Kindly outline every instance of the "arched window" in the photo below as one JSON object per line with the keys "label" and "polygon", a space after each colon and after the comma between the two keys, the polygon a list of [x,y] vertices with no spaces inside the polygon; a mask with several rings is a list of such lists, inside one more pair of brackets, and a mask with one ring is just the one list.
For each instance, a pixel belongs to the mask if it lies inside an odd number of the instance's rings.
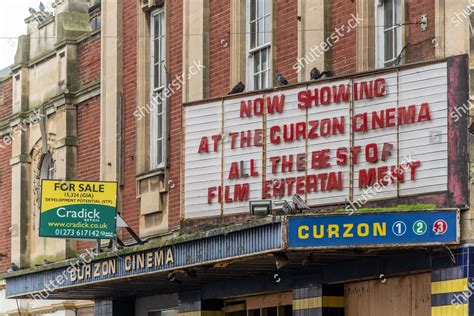
{"label": "arched window", "polygon": [[45,179],[54,179],[55,177],[55,172],[54,161],[52,156],[51,153],[47,153],[45,154],[44,154],[41,160],[39,178],[39,184],[38,184],[36,189],[35,189],[38,194],[36,198],[37,200],[37,205],[39,209],[41,206],[42,180]]}
{"label": "arched window", "polygon": [[55,177],[55,171],[53,158],[51,154],[47,153],[43,155],[41,164],[40,173],[40,180],[47,179],[54,179]]}

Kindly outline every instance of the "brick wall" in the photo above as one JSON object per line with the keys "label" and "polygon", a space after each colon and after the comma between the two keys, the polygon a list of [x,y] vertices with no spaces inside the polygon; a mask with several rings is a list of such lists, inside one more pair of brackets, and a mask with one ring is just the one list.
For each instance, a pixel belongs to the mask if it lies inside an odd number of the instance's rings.
{"label": "brick wall", "polygon": [[[337,76],[350,74],[356,72],[356,65],[357,61],[356,56],[356,30],[352,30],[348,33],[342,32],[345,36],[340,38],[339,42],[335,43],[331,51],[332,62],[331,68]],[[344,24],[347,29],[347,22],[352,18],[352,14],[356,15],[356,6],[355,1],[341,0],[332,0],[330,7],[330,17],[331,25],[330,32],[334,32],[337,28],[341,28]]]}
{"label": "brick wall", "polygon": [[[126,222],[130,225],[135,232],[139,233],[140,204],[137,198],[136,187],[136,164],[134,159],[136,138],[136,120],[133,114],[136,108],[136,89],[137,59],[137,43],[136,39],[137,29],[137,14],[142,14],[137,11],[137,5],[136,1],[123,1],[123,95],[125,103],[124,122],[125,127],[123,144],[125,153],[124,158],[124,186],[121,191],[122,197],[122,213]],[[125,237],[130,238],[127,234]]]}
{"label": "brick wall", "polygon": [[96,34],[90,37],[79,43],[78,48],[79,77],[81,87],[89,84],[92,82],[100,80],[101,64],[100,66],[101,50],[101,40],[100,33],[96,33]]}
{"label": "brick wall", "polygon": [[76,178],[79,180],[85,180],[96,181],[100,180],[100,101],[100,97],[97,96],[78,105],[77,120],[78,145],[77,148],[77,161]]}
{"label": "brick wall", "polygon": [[[125,132],[125,186],[123,190],[123,207],[125,218],[134,229],[138,231],[139,213],[139,202],[136,198],[135,171],[135,164],[133,160],[135,136],[135,122],[132,114],[135,108],[136,44],[136,24],[137,8],[132,1],[124,3],[124,40],[123,44],[124,54],[124,87],[123,91],[126,105]],[[210,62],[210,98],[224,95],[229,91],[230,49],[222,43],[229,42],[230,20],[230,2],[222,0],[210,0],[210,32],[209,36]],[[330,67],[338,77],[356,72],[356,51],[357,41],[355,29],[348,31],[348,21],[356,15],[356,1],[334,0],[330,2],[329,13],[330,27],[326,35],[344,26],[340,40],[333,44],[330,55]],[[274,34],[275,38],[274,57],[275,70],[281,73],[292,83],[297,83],[297,74],[291,69],[297,57],[297,0],[281,0],[275,2],[275,21],[278,32]],[[174,93],[170,99],[170,141],[169,164],[169,179],[172,183],[169,194],[169,221],[171,229],[178,227],[180,220],[180,201],[181,195],[180,174],[182,131],[182,93]],[[167,33],[168,67],[170,79],[182,74],[183,30],[183,0],[167,1]],[[407,28],[411,43],[422,42],[416,50],[408,51],[409,60],[426,60],[432,55],[431,40],[434,35],[434,0],[423,0],[419,1],[410,1],[410,20],[415,21],[426,11],[430,24],[428,32],[420,32],[418,25]]]}
{"label": "brick wall", "polygon": [[[77,132],[78,136],[77,153],[76,180],[92,181],[100,181],[100,96],[97,96],[78,105],[77,120]],[[82,250],[96,245],[94,243],[83,241],[77,241],[77,249]]]}
{"label": "brick wall", "polygon": [[12,114],[12,78],[7,79],[7,80],[0,82],[0,120],[2,120],[8,117]]}
{"label": "brick wall", "polygon": [[[11,146],[8,146],[2,143],[2,147],[0,147],[0,187],[2,188],[0,191],[0,273],[4,272],[9,268],[11,260],[10,254],[11,250],[11,235],[16,232],[11,230],[11,172],[10,160],[11,156]],[[7,254],[6,258],[1,254]]]}
{"label": "brick wall", "polygon": [[[169,164],[169,178],[173,185],[169,192],[169,224],[171,229],[175,228],[179,226],[180,218],[180,198],[181,194],[180,175],[181,160],[182,124],[182,94],[176,93],[171,96],[170,111],[170,141]],[[182,55],[183,49],[182,45],[183,23],[183,0],[176,1],[167,1],[168,9],[168,23],[167,27],[168,33],[168,65],[172,77],[182,74]]]}
{"label": "brick wall", "polygon": [[291,0],[281,0],[275,2],[275,9],[274,11],[276,15],[276,28],[278,31],[274,33],[276,46],[275,51],[276,60],[274,64],[276,68],[275,73],[280,73],[288,80],[290,84],[297,83],[297,74],[292,68],[297,59],[298,37],[297,26],[298,20],[297,7],[297,1]]}
{"label": "brick wall", "polygon": [[[0,137],[0,186],[3,190],[0,190],[0,273],[5,271],[9,268],[11,260],[10,254],[11,250],[11,236],[12,232],[11,227],[11,168],[10,164],[11,154],[11,146]],[[10,78],[0,83],[0,120],[5,119],[11,115],[12,111],[12,79]],[[7,258],[3,256],[7,254]]]}
{"label": "brick wall", "polygon": [[209,36],[210,64],[210,97],[216,97],[225,95],[229,92],[231,87],[229,83],[230,79],[230,40],[229,36],[230,28],[230,1],[226,0],[210,0],[210,32]]}
{"label": "brick wall", "polygon": [[406,26],[408,37],[407,41],[408,45],[405,58],[406,63],[410,63],[431,60],[435,59],[435,48],[433,41],[435,38],[435,0],[419,0],[415,1],[407,1],[406,4],[408,7],[408,22],[412,23],[419,22],[422,15],[427,14],[428,18],[428,27],[427,31],[423,32],[420,25],[415,24]]}

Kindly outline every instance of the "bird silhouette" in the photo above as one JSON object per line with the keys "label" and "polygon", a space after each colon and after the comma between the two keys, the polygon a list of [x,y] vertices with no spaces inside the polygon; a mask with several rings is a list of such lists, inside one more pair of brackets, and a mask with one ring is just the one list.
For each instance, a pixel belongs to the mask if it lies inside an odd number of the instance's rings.
{"label": "bird silhouette", "polygon": [[241,93],[245,91],[245,85],[241,80],[237,85],[232,88],[232,90],[227,94],[229,95]]}
{"label": "bird silhouette", "polygon": [[315,67],[311,70],[310,75],[310,80],[317,80],[323,77],[324,76],[328,77],[332,77],[333,75],[334,74],[330,71],[323,71],[322,73]]}
{"label": "bird silhouette", "polygon": [[46,259],[44,259],[43,263],[44,261],[44,265],[52,264],[53,262],[50,261]]}
{"label": "bird silhouette", "polygon": [[36,9],[30,7],[29,10],[30,14],[33,16],[36,21],[36,22],[41,23],[46,19],[46,13],[44,12],[39,12],[35,10]]}
{"label": "bird silhouette", "polygon": [[278,86],[282,86],[287,85],[289,84],[287,80],[287,79],[284,78],[283,75],[279,74],[277,74],[276,78],[276,82]]}
{"label": "bird silhouette", "polygon": [[12,272],[20,270],[20,269],[13,261],[10,266],[10,269],[7,270],[8,273],[8,271]]}
{"label": "bird silhouette", "polygon": [[39,6],[40,11],[44,12],[46,8],[44,4],[41,2],[40,1]]}

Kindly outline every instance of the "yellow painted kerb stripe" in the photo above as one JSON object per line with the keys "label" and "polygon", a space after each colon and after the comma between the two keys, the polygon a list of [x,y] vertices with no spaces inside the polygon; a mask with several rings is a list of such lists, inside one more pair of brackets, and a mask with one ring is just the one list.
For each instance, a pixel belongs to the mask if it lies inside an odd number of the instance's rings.
{"label": "yellow painted kerb stripe", "polygon": [[202,311],[202,316],[223,316],[224,314],[220,311]]}
{"label": "yellow painted kerb stripe", "polygon": [[462,278],[464,279],[457,279],[444,281],[434,282],[431,283],[431,293],[434,294],[452,293],[457,292],[462,292],[467,290],[468,283],[468,279],[466,278]]}
{"label": "yellow painted kerb stripe", "polygon": [[179,316],[223,316],[224,314],[220,311],[194,311],[192,312],[185,312],[179,313]]}
{"label": "yellow painted kerb stripe", "polygon": [[303,299],[293,300],[293,310],[301,310],[306,309],[321,308],[322,306],[322,297],[314,297],[310,298],[307,298]]}
{"label": "yellow painted kerb stripe", "polygon": [[432,307],[431,310],[431,316],[468,316],[468,304],[463,304],[461,305],[449,305]]}
{"label": "yellow painted kerb stripe", "polygon": [[335,308],[344,308],[344,297],[342,296],[323,296],[322,301],[322,307]]}
{"label": "yellow painted kerb stripe", "polygon": [[202,316],[223,316],[224,314],[220,311],[202,311]]}

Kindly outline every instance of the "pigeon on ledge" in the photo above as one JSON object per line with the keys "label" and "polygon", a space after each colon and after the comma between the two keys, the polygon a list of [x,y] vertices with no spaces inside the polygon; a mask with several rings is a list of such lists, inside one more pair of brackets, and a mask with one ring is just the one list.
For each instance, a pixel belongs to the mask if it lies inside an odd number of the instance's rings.
{"label": "pigeon on ledge", "polygon": [[233,89],[227,94],[229,95],[241,93],[245,91],[245,85],[244,83],[240,81],[237,85],[233,87]]}
{"label": "pigeon on ledge", "polygon": [[323,77],[324,76],[328,77],[332,77],[333,75],[334,74],[330,71],[323,71],[322,73],[315,67],[311,70],[310,75],[310,80],[317,80]]}
{"label": "pigeon on ledge", "polygon": [[12,262],[9,269],[8,268],[7,273],[9,273],[20,270],[20,268],[13,262]]}
{"label": "pigeon on ledge", "polygon": [[289,84],[287,80],[287,79],[284,78],[283,75],[279,74],[277,74],[276,78],[276,82],[278,86],[282,86],[287,85]]}

